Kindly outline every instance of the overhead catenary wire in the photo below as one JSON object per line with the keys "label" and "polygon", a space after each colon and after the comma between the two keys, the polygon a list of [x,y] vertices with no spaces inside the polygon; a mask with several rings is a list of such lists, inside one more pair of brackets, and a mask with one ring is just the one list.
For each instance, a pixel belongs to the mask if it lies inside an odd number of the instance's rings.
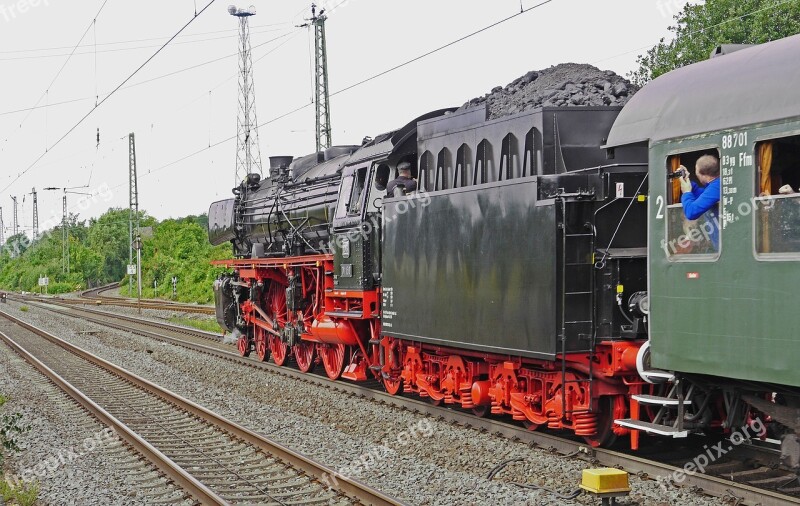
{"label": "overhead catenary wire", "polygon": [[[0,58],[0,62],[5,61],[31,60],[52,58],[66,56],[66,54],[48,54],[46,55],[20,56],[18,57],[6,57]],[[125,51],[131,51],[156,48],[161,46],[158,44],[153,44],[149,45],[106,49],[97,50],[98,53],[113,53]],[[238,36],[233,35],[223,36],[178,42],[173,43],[175,46],[180,45],[194,44],[199,43],[234,38]],[[90,50],[73,53],[78,56],[87,55],[91,55],[95,52],[90,45],[80,47],[88,47]],[[281,29],[271,29],[252,33],[257,35],[265,33],[271,33],[281,31]],[[155,39],[159,41],[164,39]]]}
{"label": "overhead catenary wire", "polygon": [[94,107],[90,110],[82,117],[70,128],[52,145],[24,170],[20,173],[7,185],[0,192],[3,193],[24,175],[37,165],[40,160],[45,157],[47,153],[58,145],[91,115],[96,110],[102,105],[140,71],[162,51],[182,32],[213,4],[217,0],[210,0],[202,9],[185,24],[169,39],[116,87],[109,93]]}
{"label": "overhead catenary wire", "polygon": [[[174,71],[141,81],[125,86],[120,90],[126,90],[192,70],[205,66],[230,58],[238,56],[238,52],[227,55],[193,65]],[[90,100],[95,97],[83,97],[79,98],[74,98],[52,103],[47,106],[39,105],[32,107],[0,112],[0,116],[8,115],[45,108],[69,104],[82,101]],[[253,50],[287,37],[294,35],[297,31],[293,30],[288,32],[253,46]],[[260,59],[274,51],[274,49],[259,58]]]}
{"label": "overhead catenary wire", "polygon": [[[411,63],[475,35],[552,1],[553,0],[549,0],[522,10],[522,11],[458,39],[391,68],[332,93],[332,96],[337,95]],[[157,172],[168,168],[183,162],[196,156],[204,152],[215,148],[236,138],[235,136],[231,136],[215,142],[208,141],[207,146],[190,153],[189,153],[151,170],[148,174]],[[314,104],[307,103],[278,116],[264,122],[257,126],[261,127],[275,122],[309,107]],[[724,21],[729,22],[737,19],[741,19],[767,9],[765,8]],[[778,6],[795,0],[787,0],[774,5],[768,8],[774,8]],[[696,31],[698,32],[711,29],[711,27]],[[115,188],[122,186],[118,184]],[[344,1],[338,3],[341,5]]]}
{"label": "overhead catenary wire", "polygon": [[[446,44],[370,77],[330,94],[334,96],[343,93],[412,63],[472,37],[485,31],[509,21],[523,14],[552,2],[554,0],[545,0],[524,10],[520,13],[516,13]],[[174,160],[149,171],[141,176],[142,178],[173,166],[192,158],[204,152],[238,138],[234,135],[212,143],[208,146],[182,156]],[[258,128],[268,125],[310,107],[314,103],[307,103],[278,116],[257,125]],[[110,188],[115,189],[124,186],[128,182],[125,182]],[[347,1],[342,0],[333,9]]]}
{"label": "overhead catenary wire", "polygon": [[[87,27],[76,44],[75,44],[65,60],[51,81],[46,87],[45,90],[33,106],[36,107],[42,100],[58,79],[77,49],[80,44],[86,36],[96,20],[102,12],[109,0],[104,0],[94,17],[91,23]],[[22,121],[19,126],[15,131],[17,132],[22,129],[24,124],[30,116],[33,110],[32,108]],[[9,135],[3,137],[9,137]]]}

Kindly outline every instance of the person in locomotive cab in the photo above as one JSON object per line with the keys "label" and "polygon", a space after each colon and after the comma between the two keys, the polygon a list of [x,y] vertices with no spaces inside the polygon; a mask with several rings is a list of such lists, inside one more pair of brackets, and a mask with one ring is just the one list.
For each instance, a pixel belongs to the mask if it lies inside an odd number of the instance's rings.
{"label": "person in locomotive cab", "polygon": [[[411,164],[408,162],[402,162],[397,165],[398,173],[398,177],[395,179],[389,182],[386,188],[388,197],[399,196],[411,193],[417,190],[417,182],[411,176]],[[398,195],[395,195],[395,189],[400,189],[402,193]]]}
{"label": "person in locomotive cab", "polygon": [[700,184],[689,179],[689,172],[682,164],[675,172],[681,172],[680,182],[682,195],[681,200],[685,217],[689,220],[696,220],[705,215],[711,228],[709,237],[716,251],[719,246],[719,203],[721,193],[719,175],[719,161],[714,155],[702,155],[695,164],[695,175]]}

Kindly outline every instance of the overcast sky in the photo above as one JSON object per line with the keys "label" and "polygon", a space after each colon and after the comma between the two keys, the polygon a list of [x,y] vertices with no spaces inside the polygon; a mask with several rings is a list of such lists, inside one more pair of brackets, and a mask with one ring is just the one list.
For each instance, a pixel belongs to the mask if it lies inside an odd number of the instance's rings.
{"label": "overcast sky", "polygon": [[[29,234],[32,222],[31,187],[39,189],[40,229],[45,230],[61,218],[61,192],[41,188],[88,185],[88,192],[109,191],[79,206],[79,195],[69,195],[69,208],[84,218],[96,217],[112,206],[128,208],[128,132],[135,132],[141,208],[159,219],[206,212],[211,202],[229,197],[234,178],[235,140],[204,149],[236,134],[237,80],[237,20],[227,13],[228,1],[216,1],[173,42],[51,150],[52,146],[100,101],[206,5],[209,0],[107,0],[95,23],[91,23],[104,0],[0,0],[0,204],[8,237],[12,219],[12,195],[18,196],[20,225]],[[429,110],[458,105],[533,70],[565,62],[587,63],[625,75],[636,67],[636,57],[668,33],[667,28],[680,7],[678,0],[553,0],[498,26],[331,98],[333,144],[351,144],[401,126]],[[330,88],[333,93],[539,3],[531,0],[403,0],[320,0],[319,5],[329,10],[327,25]],[[313,32],[297,27],[310,13],[310,2],[303,0],[253,1],[258,14],[250,19],[259,124],[308,104],[307,108],[262,127],[259,132],[265,168],[268,155],[305,155],[314,149],[314,117],[310,55]],[[86,35],[67,63],[67,57],[85,31]]]}

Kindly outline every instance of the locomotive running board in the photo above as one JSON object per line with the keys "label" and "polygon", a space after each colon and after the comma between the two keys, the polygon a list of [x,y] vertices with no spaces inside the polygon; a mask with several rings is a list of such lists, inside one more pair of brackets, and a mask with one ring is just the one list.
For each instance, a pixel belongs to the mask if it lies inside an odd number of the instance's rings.
{"label": "locomotive running board", "polygon": [[663,436],[669,436],[675,438],[684,438],[688,436],[688,431],[684,430],[679,430],[670,426],[655,424],[639,420],[627,419],[617,419],[614,423],[620,426],[636,430],[638,430]]}

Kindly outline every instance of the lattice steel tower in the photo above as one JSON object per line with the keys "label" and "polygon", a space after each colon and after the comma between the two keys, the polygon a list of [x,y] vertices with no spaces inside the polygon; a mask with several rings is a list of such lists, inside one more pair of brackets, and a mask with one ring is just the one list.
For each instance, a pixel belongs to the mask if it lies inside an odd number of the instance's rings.
{"label": "lattice steel tower", "polygon": [[239,18],[240,29],[239,44],[239,98],[237,124],[237,147],[235,184],[237,185],[251,173],[257,173],[263,177],[257,122],[250,37],[248,17],[255,15],[255,7],[251,6],[247,9],[239,9],[232,5],[228,7],[228,12],[232,15]]}
{"label": "lattice steel tower", "polygon": [[316,15],[316,5],[312,3],[312,16],[310,22],[314,29],[315,41],[314,61],[315,73],[315,95],[316,117],[316,149],[318,153],[332,146],[330,118],[329,94],[325,29],[325,22],[327,18],[324,14],[325,8]]}
{"label": "lattice steel tower", "polygon": [[38,202],[36,189],[35,186],[32,190],[31,194],[33,197],[33,232],[32,230],[33,237],[33,241],[37,241],[39,234],[39,223],[38,206]]}
{"label": "lattice steel tower", "polygon": [[[129,136],[129,261],[128,265],[133,265],[133,250],[134,238],[139,236],[138,188],[135,146],[135,138],[134,133],[130,133]],[[132,292],[133,275],[129,273],[129,296]]]}

